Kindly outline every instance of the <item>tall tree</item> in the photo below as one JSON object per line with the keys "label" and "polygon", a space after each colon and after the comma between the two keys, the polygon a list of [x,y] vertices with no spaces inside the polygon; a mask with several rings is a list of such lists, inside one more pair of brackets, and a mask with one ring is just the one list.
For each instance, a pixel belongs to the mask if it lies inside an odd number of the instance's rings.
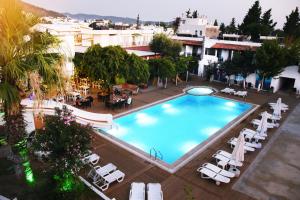
{"label": "tall tree", "polygon": [[296,9],[291,12],[289,16],[286,16],[286,21],[283,27],[283,29],[285,36],[291,37],[294,38],[299,38],[300,36],[300,17],[298,7],[296,7]]}
{"label": "tall tree", "polygon": [[157,81],[159,84],[160,80],[161,79],[165,79],[165,83],[164,87],[166,88],[168,80],[167,79],[175,76],[176,74],[175,64],[174,64],[170,58],[164,57],[165,58],[152,59],[147,62],[149,62],[150,72],[151,76],[157,78]]}
{"label": "tall tree", "polygon": [[132,55],[128,55],[127,60],[126,58],[127,66],[128,66],[126,78],[128,82],[136,84],[147,83],[149,76],[149,67],[147,62],[140,57],[134,54],[130,54]]}
{"label": "tall tree", "polygon": [[1,1],[0,8],[0,78],[0,98],[4,102],[5,120],[5,133],[10,144],[13,144],[19,141],[25,133],[24,125],[15,124],[18,122],[22,124],[20,103],[24,82],[33,77],[39,79],[35,84],[33,88],[37,91],[41,91],[42,84],[50,86],[61,84],[60,61],[60,56],[54,53],[50,54],[49,49],[56,49],[59,41],[48,33],[38,32],[31,28],[39,22],[39,19],[30,14],[23,12],[19,1],[15,0],[11,0],[9,1]]}
{"label": "tall tree", "polygon": [[172,25],[173,25],[174,32],[176,33],[180,24],[181,17],[180,19],[180,17],[176,17],[175,20],[174,20]]}
{"label": "tall tree", "polygon": [[216,18],[213,25],[215,26],[218,26],[218,22]]}
{"label": "tall tree", "polygon": [[266,41],[256,51],[256,55],[255,60],[257,72],[260,77],[262,81],[261,85],[263,89],[264,80],[270,78],[274,76],[276,76],[281,73],[286,64],[284,48],[283,47],[279,45],[277,41]]}
{"label": "tall tree", "polygon": [[193,10],[192,17],[193,18],[198,18],[198,11],[196,9],[194,12]]}
{"label": "tall tree", "polygon": [[108,88],[115,83],[116,77],[125,77],[127,72],[127,68],[126,59],[127,55],[126,51],[122,48],[118,46],[110,46],[102,48],[99,44],[89,47],[84,54],[81,64],[86,70],[86,73],[91,80],[95,81],[102,80],[104,83],[104,87]]}
{"label": "tall tree", "polygon": [[257,0],[248,11],[246,15],[243,20],[242,24],[239,26],[239,30],[241,33],[242,34],[251,36],[251,40],[254,41],[258,41],[259,39],[260,22],[261,12],[261,7],[258,0]]}
{"label": "tall tree", "polygon": [[140,18],[138,13],[136,24],[136,29],[140,29]]}
{"label": "tall tree", "polygon": [[186,18],[191,18],[192,16],[191,17],[191,12],[190,8],[185,12],[186,14]]}
{"label": "tall tree", "polygon": [[268,10],[264,13],[263,14],[261,20],[261,35],[267,36],[271,34],[274,30],[275,25],[276,27],[277,22],[273,22],[273,20],[271,18],[271,10],[273,9],[270,9]]}
{"label": "tall tree", "polygon": [[224,23],[222,23],[221,22],[220,27],[219,31],[220,29],[220,34],[225,34],[226,32],[226,28]]}
{"label": "tall tree", "polygon": [[152,51],[156,53],[160,53],[163,56],[169,56],[173,58],[179,57],[178,56],[182,49],[182,45],[180,42],[174,41],[166,36],[165,34],[157,34],[155,35],[154,35],[153,39],[150,43],[149,45]]}
{"label": "tall tree", "polygon": [[237,32],[237,28],[235,24],[235,18],[232,18],[231,23],[230,22],[229,26],[226,27],[226,32],[230,34],[236,34]]}

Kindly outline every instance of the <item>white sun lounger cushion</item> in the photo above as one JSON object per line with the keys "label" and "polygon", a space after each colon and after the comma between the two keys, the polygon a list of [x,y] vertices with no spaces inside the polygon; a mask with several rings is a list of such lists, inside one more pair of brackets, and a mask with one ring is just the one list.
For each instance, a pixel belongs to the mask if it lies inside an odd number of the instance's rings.
{"label": "white sun lounger cushion", "polygon": [[131,187],[129,196],[129,200],[145,200],[145,184],[143,183],[139,183],[133,182],[132,184],[131,182]]}
{"label": "white sun lounger cushion", "polygon": [[[245,146],[254,148],[258,149],[256,148],[261,148],[262,146],[262,144],[260,143],[255,143],[245,142]],[[236,143],[237,143],[238,139],[236,138],[232,138],[232,141]]]}
{"label": "white sun lounger cushion", "polygon": [[253,139],[258,140],[265,140],[265,137],[259,135],[258,133],[254,132],[248,132],[248,131],[243,129],[240,133],[244,134],[245,138],[245,139],[249,139],[249,140]]}
{"label": "white sun lounger cushion", "polygon": [[[201,173],[201,177],[206,179],[209,178],[215,180],[217,185],[218,185],[222,182],[223,183],[228,183],[230,182],[230,178],[226,177],[212,171],[212,170],[202,167],[198,168],[197,171]],[[206,176],[203,176],[204,175]]]}
{"label": "white sun lounger cushion", "polygon": [[[232,138],[227,142],[232,146],[230,147],[234,147],[236,145],[237,141],[238,140],[234,140],[234,138]],[[251,152],[255,151],[255,148],[247,146],[245,142],[244,148],[246,152],[247,151],[253,151]],[[235,139],[237,139],[236,137]]]}
{"label": "white sun lounger cushion", "polygon": [[98,163],[100,159],[100,156],[94,153],[92,154],[87,156],[82,159],[83,164],[87,164],[90,163],[94,165]]}
{"label": "white sun lounger cushion", "polygon": [[201,166],[207,168],[223,176],[231,178],[235,177],[235,174],[226,170],[224,170],[215,165],[214,165],[210,163],[205,163]]}
{"label": "white sun lounger cushion", "polygon": [[241,167],[243,164],[240,162],[238,162],[221,154],[216,153],[215,155],[214,153],[212,157],[216,159],[217,160],[219,160],[225,162],[230,165],[232,166]]}
{"label": "white sun lounger cushion", "polygon": [[163,200],[163,194],[161,188],[161,184],[157,183],[148,183],[147,186],[147,194],[148,198],[146,199],[151,200]]}
{"label": "white sun lounger cushion", "polygon": [[257,134],[262,137],[266,138],[267,136],[267,134],[263,133],[265,134],[261,134],[256,131],[246,128],[242,129],[242,132],[246,133]]}
{"label": "white sun lounger cushion", "polygon": [[[110,184],[116,181],[121,182],[124,180],[125,174],[119,170],[117,170],[113,172],[112,173],[107,175],[103,177],[102,177],[101,181],[98,181],[98,182],[94,184],[103,191],[107,190]],[[100,187],[99,184],[102,183],[102,184]]]}

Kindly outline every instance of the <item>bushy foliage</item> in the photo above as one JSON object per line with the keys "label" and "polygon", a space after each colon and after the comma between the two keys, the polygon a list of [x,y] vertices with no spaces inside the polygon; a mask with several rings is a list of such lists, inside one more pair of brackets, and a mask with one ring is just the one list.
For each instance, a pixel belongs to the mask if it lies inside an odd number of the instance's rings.
{"label": "bushy foliage", "polygon": [[149,45],[152,51],[156,53],[160,53],[162,57],[170,57],[174,58],[178,57],[182,49],[182,45],[180,42],[176,41],[174,41],[166,36],[165,34],[157,34],[155,35],[154,35],[153,39],[150,43]]}
{"label": "bushy foliage", "polygon": [[75,121],[75,117],[72,115],[71,111],[64,107],[63,110],[57,108],[55,116],[45,116],[45,127],[41,129],[37,130],[36,138],[33,146],[35,151],[41,151],[49,153],[48,157],[50,166],[50,170],[60,173],[70,172],[77,173],[82,166],[82,164],[80,161],[80,157],[84,155],[90,147],[92,128],[88,125],[85,126],[80,124]]}

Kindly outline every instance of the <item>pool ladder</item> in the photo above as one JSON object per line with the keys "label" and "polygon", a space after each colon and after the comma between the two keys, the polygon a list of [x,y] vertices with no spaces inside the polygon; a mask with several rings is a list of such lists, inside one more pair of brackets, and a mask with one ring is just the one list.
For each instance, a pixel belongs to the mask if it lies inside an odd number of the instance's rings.
{"label": "pool ladder", "polygon": [[153,148],[150,149],[150,158],[153,158],[155,161],[158,157],[158,159],[163,160],[163,156],[161,152],[153,147]]}

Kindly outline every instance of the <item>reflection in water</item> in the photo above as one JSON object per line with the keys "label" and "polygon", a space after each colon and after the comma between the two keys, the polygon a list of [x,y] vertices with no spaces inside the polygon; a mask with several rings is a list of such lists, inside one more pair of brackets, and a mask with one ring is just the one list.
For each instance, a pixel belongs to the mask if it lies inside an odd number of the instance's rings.
{"label": "reflection in water", "polygon": [[180,151],[183,153],[186,153],[193,149],[195,147],[200,143],[196,141],[188,141],[186,142],[180,147]]}
{"label": "reflection in water", "polygon": [[143,113],[139,113],[137,114],[136,115],[136,123],[142,126],[146,126],[155,124],[156,122],[157,124],[158,119],[147,114]]}

